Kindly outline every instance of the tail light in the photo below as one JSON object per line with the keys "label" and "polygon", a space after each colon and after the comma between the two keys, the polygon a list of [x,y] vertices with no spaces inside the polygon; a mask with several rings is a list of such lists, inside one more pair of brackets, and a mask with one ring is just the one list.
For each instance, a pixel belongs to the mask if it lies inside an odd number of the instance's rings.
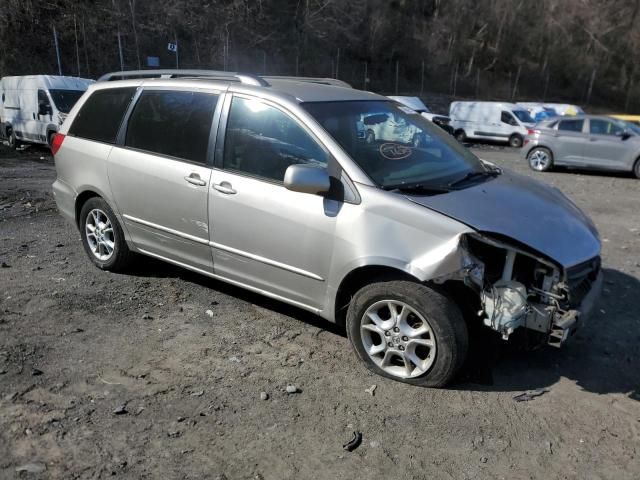
{"label": "tail light", "polygon": [[65,138],[65,135],[60,133],[56,133],[53,138],[51,145],[51,149],[52,155],[56,155],[62,145],[63,142]]}
{"label": "tail light", "polygon": [[534,129],[527,129],[527,134],[530,135],[539,135],[541,133],[540,130]]}

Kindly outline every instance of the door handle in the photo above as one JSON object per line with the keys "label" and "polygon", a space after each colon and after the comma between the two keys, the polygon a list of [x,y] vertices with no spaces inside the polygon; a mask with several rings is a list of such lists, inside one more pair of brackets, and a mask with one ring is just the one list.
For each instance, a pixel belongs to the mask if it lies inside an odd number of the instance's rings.
{"label": "door handle", "polygon": [[222,193],[227,194],[235,194],[238,192],[234,189],[233,189],[230,183],[226,181],[224,181],[219,184],[215,184],[215,183],[212,185],[214,189]]}
{"label": "door handle", "polygon": [[597,138],[592,138],[592,136],[589,140],[592,142],[594,142],[598,140]]}
{"label": "door handle", "polygon": [[193,173],[189,175],[184,177],[184,180],[191,184],[198,186],[204,186],[206,185],[206,181],[202,180],[198,174],[197,173]]}

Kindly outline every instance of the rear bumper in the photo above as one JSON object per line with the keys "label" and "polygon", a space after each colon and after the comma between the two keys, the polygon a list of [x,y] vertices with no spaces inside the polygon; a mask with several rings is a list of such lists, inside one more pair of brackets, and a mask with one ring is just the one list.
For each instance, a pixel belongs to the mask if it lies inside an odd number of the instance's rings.
{"label": "rear bumper", "polygon": [[62,216],[74,225],[76,225],[75,210],[75,205],[76,193],[70,186],[60,179],[56,179],[52,186],[53,194],[58,209]]}
{"label": "rear bumper", "polygon": [[553,346],[561,347],[579,328],[582,328],[587,323],[597,307],[597,303],[601,295],[603,283],[603,273],[600,271],[589,292],[583,299],[578,308],[569,311],[559,319],[555,320],[552,325],[548,343]]}

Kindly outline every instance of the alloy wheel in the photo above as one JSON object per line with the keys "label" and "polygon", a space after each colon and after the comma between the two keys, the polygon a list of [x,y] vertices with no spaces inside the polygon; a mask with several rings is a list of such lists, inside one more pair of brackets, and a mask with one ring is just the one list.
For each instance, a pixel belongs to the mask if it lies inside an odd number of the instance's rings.
{"label": "alloy wheel", "polygon": [[531,168],[538,171],[542,171],[548,168],[551,159],[548,153],[542,150],[536,150],[529,155],[529,161]]}
{"label": "alloy wheel", "polygon": [[397,300],[384,300],[373,303],[365,312],[361,321],[360,331],[364,348],[367,354],[376,365],[388,374],[401,378],[413,378],[424,374],[429,370],[436,358],[436,340],[430,325],[424,317],[408,304]]}
{"label": "alloy wheel", "polygon": [[105,212],[99,209],[93,209],[88,214],[85,221],[85,232],[87,241],[92,254],[99,260],[104,262],[109,260],[113,254],[115,249],[115,240],[113,227],[108,217]]}

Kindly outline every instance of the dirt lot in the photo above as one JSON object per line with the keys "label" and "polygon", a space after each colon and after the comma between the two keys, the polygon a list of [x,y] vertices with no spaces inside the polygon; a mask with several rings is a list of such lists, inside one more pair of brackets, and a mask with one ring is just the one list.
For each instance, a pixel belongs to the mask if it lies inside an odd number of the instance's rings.
{"label": "dirt lot", "polygon": [[[284,478],[619,479],[640,479],[640,182],[625,176],[563,172],[540,175],[572,197],[596,221],[604,241],[605,291],[597,315],[564,350],[547,348],[527,353],[490,342],[479,348],[457,384],[446,390],[431,390],[402,385],[370,374],[357,362],[343,331],[307,313],[156,261],[143,258],[129,275],[112,274],[95,269],[83,253],[78,233],[58,215],[49,189],[55,175],[52,159],[43,151],[33,149],[15,154],[0,146],[0,448],[0,478],[47,478],[280,479]],[[512,151],[483,147],[478,155],[533,176]],[[355,430],[363,432],[363,444],[351,454],[341,448]],[[527,402],[515,402],[514,394],[544,388],[548,392]],[[289,383],[300,388],[297,394],[286,394]],[[374,396],[365,391],[375,384]]]}

